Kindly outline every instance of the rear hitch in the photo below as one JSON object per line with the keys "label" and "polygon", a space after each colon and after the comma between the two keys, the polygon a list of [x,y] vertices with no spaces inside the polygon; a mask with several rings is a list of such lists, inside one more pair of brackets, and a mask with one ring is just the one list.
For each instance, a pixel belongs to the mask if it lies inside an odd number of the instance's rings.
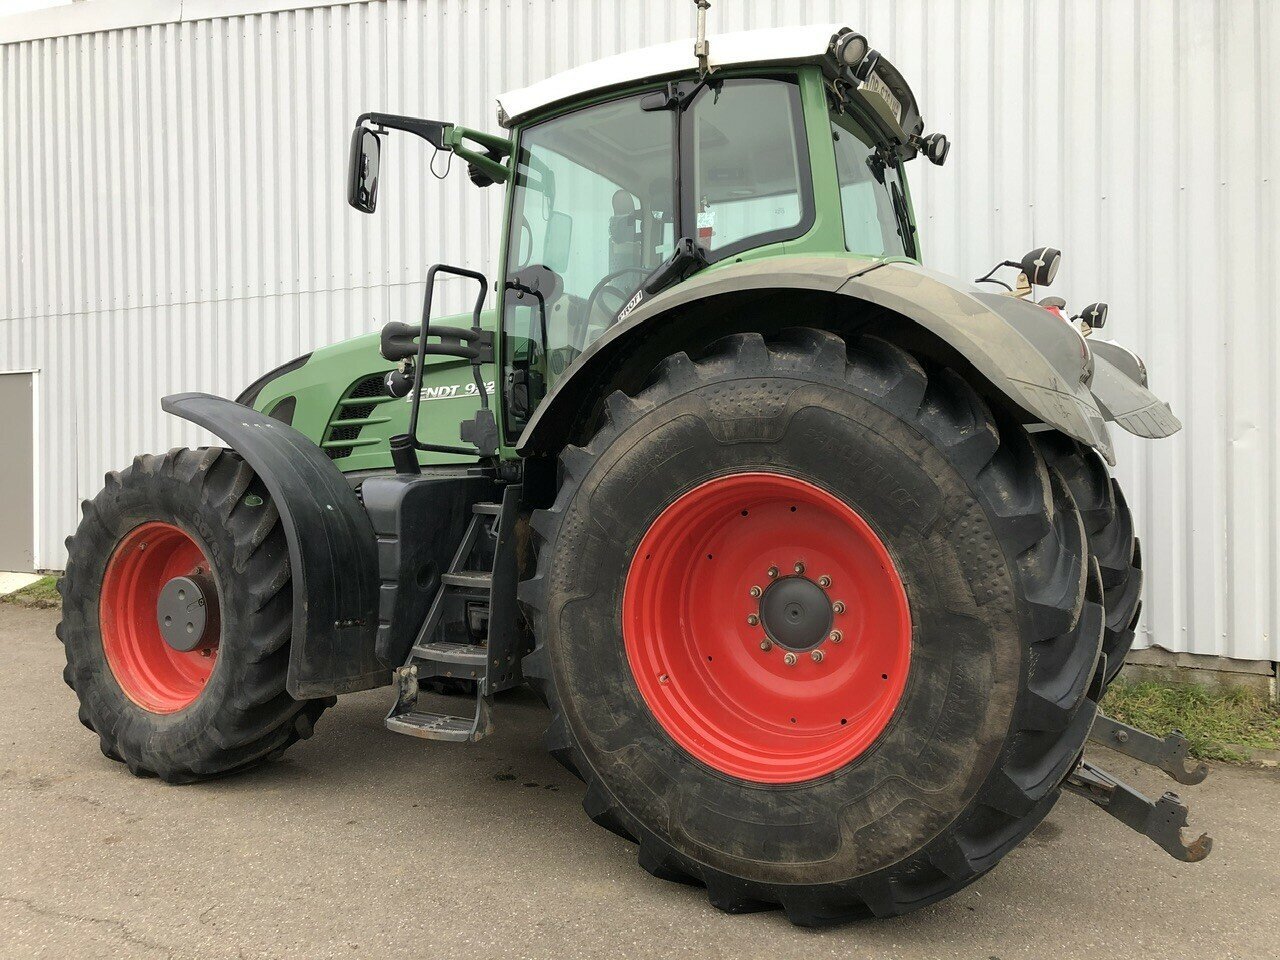
{"label": "rear hitch", "polygon": [[1099,712],[1094,722],[1090,735],[1091,740],[1139,761],[1159,768],[1180,784],[1193,785],[1201,783],[1208,775],[1208,767],[1202,761],[1190,767],[1188,741],[1180,731],[1174,730],[1162,739],[1137,728],[1120,722]]}
{"label": "rear hitch", "polygon": [[1082,758],[1063,784],[1064,789],[1086,798],[1127,826],[1150,839],[1176,859],[1185,862],[1198,862],[1207,857],[1212,848],[1212,839],[1205,833],[1189,844],[1183,842],[1182,831],[1187,825],[1188,809],[1175,792],[1165,792],[1156,802]]}

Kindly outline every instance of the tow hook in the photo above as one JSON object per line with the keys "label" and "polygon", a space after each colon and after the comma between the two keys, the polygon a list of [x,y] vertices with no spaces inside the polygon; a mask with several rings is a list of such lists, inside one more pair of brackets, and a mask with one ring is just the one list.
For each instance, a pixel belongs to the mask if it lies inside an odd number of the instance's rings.
{"label": "tow hook", "polygon": [[1082,758],[1063,784],[1064,789],[1084,797],[1132,829],[1148,837],[1177,860],[1185,862],[1198,862],[1206,858],[1212,849],[1212,839],[1205,833],[1189,844],[1182,839],[1182,829],[1187,826],[1188,809],[1176,794],[1166,791],[1156,802]]}

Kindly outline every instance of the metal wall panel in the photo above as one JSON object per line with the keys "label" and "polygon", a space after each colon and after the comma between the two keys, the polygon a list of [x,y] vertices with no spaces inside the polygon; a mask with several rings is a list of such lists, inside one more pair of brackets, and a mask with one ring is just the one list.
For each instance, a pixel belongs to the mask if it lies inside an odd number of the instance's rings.
{"label": "metal wall panel", "polygon": [[[203,438],[158,410],[160,394],[191,389],[233,394],[263,370],[315,346],[413,315],[425,266],[439,258],[491,269],[498,242],[499,191],[474,189],[461,175],[432,180],[425,150],[402,140],[388,154],[380,214],[361,218],[342,202],[349,124],[363,108],[435,116],[493,129],[495,93],[602,56],[690,34],[694,15],[689,0],[397,0],[213,17],[218,5],[147,1],[133,26],[0,45],[0,352],[0,369],[39,368],[41,506],[37,564],[57,569],[82,499],[134,453]],[[1146,356],[1155,388],[1172,401],[1187,429],[1172,440],[1146,444],[1119,434],[1119,478],[1136,508],[1148,573],[1142,643],[1240,658],[1280,660],[1280,513],[1278,341],[1269,313],[1280,298],[1275,157],[1280,150],[1280,8],[1262,0],[786,0],[718,0],[710,13],[714,30],[838,20],[860,29],[901,67],[918,93],[929,127],[951,134],[955,148],[945,169],[913,163],[912,177],[928,263],[966,277],[1039,243],[1062,246],[1066,259],[1056,292],[1076,303],[1109,299],[1113,335]],[[85,28],[128,23],[129,3],[84,4]]]}

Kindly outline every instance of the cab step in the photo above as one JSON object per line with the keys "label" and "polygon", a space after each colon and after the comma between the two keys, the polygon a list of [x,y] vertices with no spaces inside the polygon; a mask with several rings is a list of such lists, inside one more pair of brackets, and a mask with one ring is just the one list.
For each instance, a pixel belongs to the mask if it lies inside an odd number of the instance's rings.
{"label": "cab step", "polygon": [[[510,485],[504,489],[502,503],[477,503],[471,507],[472,518],[446,572],[440,575],[438,589],[404,665],[394,671],[397,699],[386,719],[388,729],[421,738],[454,742],[476,742],[492,732],[492,700],[494,693],[520,684],[520,636],[515,617],[515,527],[520,498],[520,485]],[[474,682],[474,707],[469,716],[452,716],[419,708],[420,683],[431,680],[461,680]]]}
{"label": "cab step", "polygon": [[476,742],[492,732],[490,697],[478,695],[481,683],[477,684],[476,710],[473,717],[452,716],[418,709],[419,683],[417,668],[411,665],[398,668],[394,673],[398,700],[384,723],[392,731],[426,739],[454,742]]}
{"label": "cab step", "polygon": [[446,573],[441,575],[442,584],[459,588],[464,590],[481,591],[488,592],[492,585],[492,576],[490,572],[478,570],[464,570]]}
{"label": "cab step", "polygon": [[[415,645],[412,652],[415,659],[448,666],[455,666],[483,670],[488,660],[487,645],[479,644],[467,644],[448,641],[436,641]],[[463,678],[476,678],[474,674]]]}

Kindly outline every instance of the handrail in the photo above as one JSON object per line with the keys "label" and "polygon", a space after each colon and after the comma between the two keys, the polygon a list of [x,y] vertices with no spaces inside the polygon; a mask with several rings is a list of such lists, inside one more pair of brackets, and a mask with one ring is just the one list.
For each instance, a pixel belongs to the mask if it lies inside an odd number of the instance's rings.
{"label": "handrail", "polygon": [[[416,456],[412,456],[412,450],[478,456],[482,453],[479,448],[425,443],[417,439],[425,362],[428,352],[434,355],[445,352],[435,346],[429,351],[426,340],[431,335],[431,315],[436,277],[442,273],[475,280],[479,288],[473,311],[469,338],[477,343],[476,347],[460,345],[451,349],[447,355],[457,355],[470,360],[482,411],[489,412],[489,396],[480,371],[481,357],[478,342],[482,339],[481,316],[488,289],[488,279],[481,273],[465,268],[439,263],[428,268],[414,376],[410,417],[407,435],[392,438],[392,452],[398,468],[407,467],[410,458],[416,468]],[[443,328],[443,336],[457,335],[457,328]]]}

